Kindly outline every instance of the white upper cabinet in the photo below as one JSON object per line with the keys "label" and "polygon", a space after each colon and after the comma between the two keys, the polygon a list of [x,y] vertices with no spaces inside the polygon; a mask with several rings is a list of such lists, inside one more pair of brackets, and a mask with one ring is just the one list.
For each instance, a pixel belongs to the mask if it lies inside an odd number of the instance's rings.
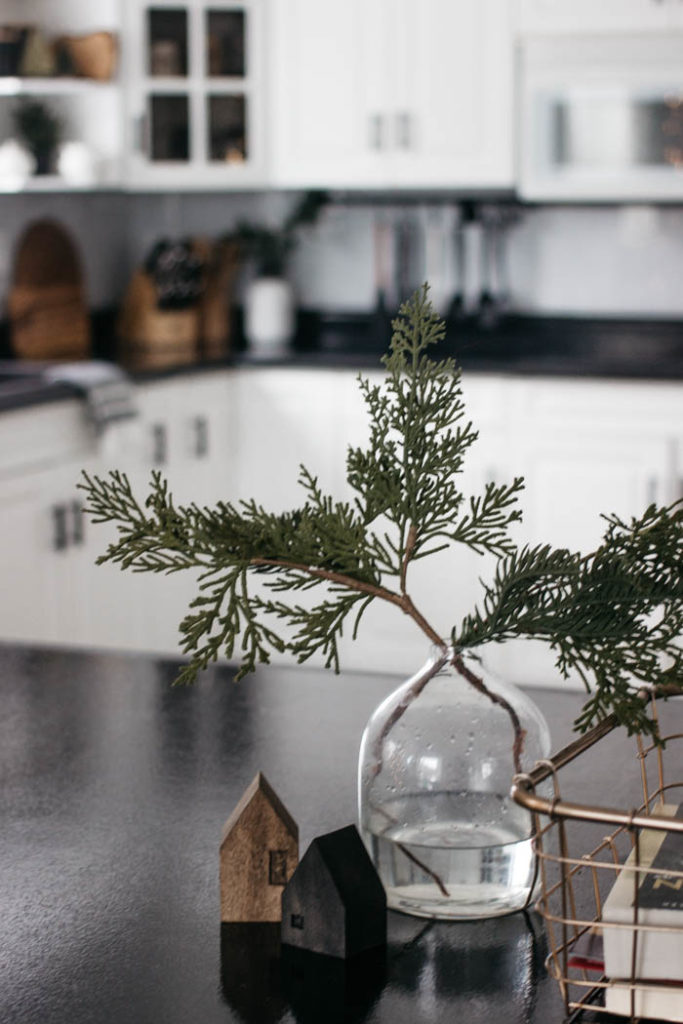
{"label": "white upper cabinet", "polygon": [[507,188],[512,186],[512,26],[509,0],[366,0],[349,0],[345,3],[316,0],[272,0],[270,12],[272,183],[286,187],[380,187]]}
{"label": "white upper cabinet", "polygon": [[683,20],[679,11],[683,6],[679,0],[520,0],[520,27],[523,32],[555,33],[634,32],[667,28],[676,19]]}
{"label": "white upper cabinet", "polygon": [[126,184],[132,188],[206,189],[262,185],[265,174],[263,57],[263,6],[261,0],[188,0],[184,3],[159,3],[128,0],[124,36],[124,78],[126,85]]}

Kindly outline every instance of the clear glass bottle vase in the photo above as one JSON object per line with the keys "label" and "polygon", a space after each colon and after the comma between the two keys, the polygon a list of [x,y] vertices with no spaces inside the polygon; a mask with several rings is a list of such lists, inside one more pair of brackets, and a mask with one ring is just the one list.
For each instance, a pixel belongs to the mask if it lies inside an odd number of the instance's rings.
{"label": "clear glass bottle vase", "polygon": [[521,909],[528,903],[535,876],[530,815],[508,796],[514,773],[529,770],[537,760],[550,754],[550,737],[546,721],[532,700],[516,687],[486,673],[479,660],[446,646],[436,647],[420,671],[391,694],[373,713],[362,738],[359,766],[359,816],[361,833],[387,892],[388,907],[418,916],[449,919],[468,919],[492,917]]}

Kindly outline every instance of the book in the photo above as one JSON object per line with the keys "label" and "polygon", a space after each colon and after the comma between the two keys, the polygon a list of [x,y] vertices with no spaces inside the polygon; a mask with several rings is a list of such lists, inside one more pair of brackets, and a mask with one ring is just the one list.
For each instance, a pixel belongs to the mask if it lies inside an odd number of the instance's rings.
{"label": "book", "polygon": [[604,954],[602,933],[596,928],[591,928],[572,943],[569,949],[568,967],[597,972],[604,974]]}
{"label": "book", "polygon": [[[669,982],[683,982],[683,877],[667,876],[666,871],[683,871],[683,833],[643,829],[639,835],[640,866],[657,868],[657,873],[638,875],[636,869],[636,852],[634,848],[622,868],[603,906],[602,923],[622,927],[602,927],[605,971],[610,979],[623,979],[632,977],[632,960],[635,929],[633,924],[635,887],[638,883],[638,922],[635,967],[635,977],[640,980],[651,979],[665,979]],[[683,817],[681,810],[674,805],[660,804],[656,809],[657,813],[671,817]],[[683,1009],[683,990],[674,994]],[[642,999],[652,1002],[651,993],[643,992]],[[621,995],[613,997],[620,1001]]]}
{"label": "book", "polygon": [[[660,982],[656,984],[637,986],[635,992],[635,1017],[660,1019],[670,1021],[683,1022],[683,984]],[[605,1008],[609,1013],[631,1016],[631,994],[628,982],[615,982],[605,989]]]}

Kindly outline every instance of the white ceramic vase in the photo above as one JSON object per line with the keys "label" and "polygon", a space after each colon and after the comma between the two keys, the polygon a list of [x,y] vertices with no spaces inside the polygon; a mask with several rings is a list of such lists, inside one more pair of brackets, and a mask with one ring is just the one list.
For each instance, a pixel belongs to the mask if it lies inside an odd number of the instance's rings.
{"label": "white ceramic vase", "polygon": [[286,279],[278,277],[257,277],[247,287],[244,300],[244,331],[250,353],[257,358],[268,358],[280,356],[285,352],[295,333],[295,304],[292,286]]}

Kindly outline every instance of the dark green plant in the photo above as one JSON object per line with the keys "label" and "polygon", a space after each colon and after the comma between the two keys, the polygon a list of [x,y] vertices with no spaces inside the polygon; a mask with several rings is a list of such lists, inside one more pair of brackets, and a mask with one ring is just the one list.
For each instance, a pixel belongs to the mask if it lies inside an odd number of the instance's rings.
{"label": "dark green plant", "polygon": [[227,236],[225,240],[238,243],[245,259],[253,262],[259,276],[283,276],[289,259],[296,246],[300,228],[314,225],[322,208],[328,201],[327,194],[317,191],[310,191],[305,194],[295,206],[279,228],[256,225],[243,221],[238,224],[234,232]]}
{"label": "dark green plant", "polygon": [[[323,493],[311,471],[301,467],[302,506],[285,513],[271,513],[252,501],[219,504],[214,508],[176,506],[161,474],[153,473],[150,493],[144,504],[138,502],[124,473],[113,472],[105,479],[84,475],[87,509],[96,522],[115,522],[120,536],[98,561],[112,561],[132,570],[172,573],[185,569],[200,570],[199,592],[181,626],[183,652],[191,656],[178,681],[190,682],[222,652],[230,659],[241,651],[240,677],[269,659],[269,650],[289,650],[301,663],[320,651],[329,667],[339,670],[338,640],[348,623],[355,637],[365,609],[375,599],[385,600],[412,619],[433,643],[444,642],[413,601],[407,585],[410,565],[458,543],[498,559],[493,581],[483,586],[483,602],[451,630],[455,668],[473,685],[488,693],[484,684],[467,665],[459,652],[519,636],[543,638],[557,654],[557,667],[564,676],[576,669],[590,693],[577,725],[582,731],[612,710],[629,731],[654,729],[632,683],[682,680],[683,658],[677,641],[683,630],[683,501],[666,508],[649,507],[641,517],[626,523],[611,515],[601,546],[589,555],[543,546],[517,548],[508,528],[522,517],[516,503],[524,481],[487,485],[483,494],[467,499],[457,486],[464,459],[478,434],[464,417],[459,371],[452,360],[433,361],[426,350],[442,340],[445,328],[430,305],[426,286],[401,307],[385,364],[387,375],[382,386],[359,380],[371,424],[368,445],[347,450],[347,479],[356,495],[353,503],[340,502]],[[506,706],[515,726],[517,761],[523,738],[511,708]],[[278,635],[278,619],[291,626],[289,641]],[[264,580],[271,596],[253,591],[253,580]],[[297,596],[311,593],[318,598],[308,602]],[[664,658],[669,664],[668,675],[660,669]]]}
{"label": "dark green plant", "polygon": [[61,121],[50,109],[47,105],[38,100],[23,98],[17,105],[13,112],[13,119],[16,131],[39,162],[53,153],[61,137],[62,129]]}

